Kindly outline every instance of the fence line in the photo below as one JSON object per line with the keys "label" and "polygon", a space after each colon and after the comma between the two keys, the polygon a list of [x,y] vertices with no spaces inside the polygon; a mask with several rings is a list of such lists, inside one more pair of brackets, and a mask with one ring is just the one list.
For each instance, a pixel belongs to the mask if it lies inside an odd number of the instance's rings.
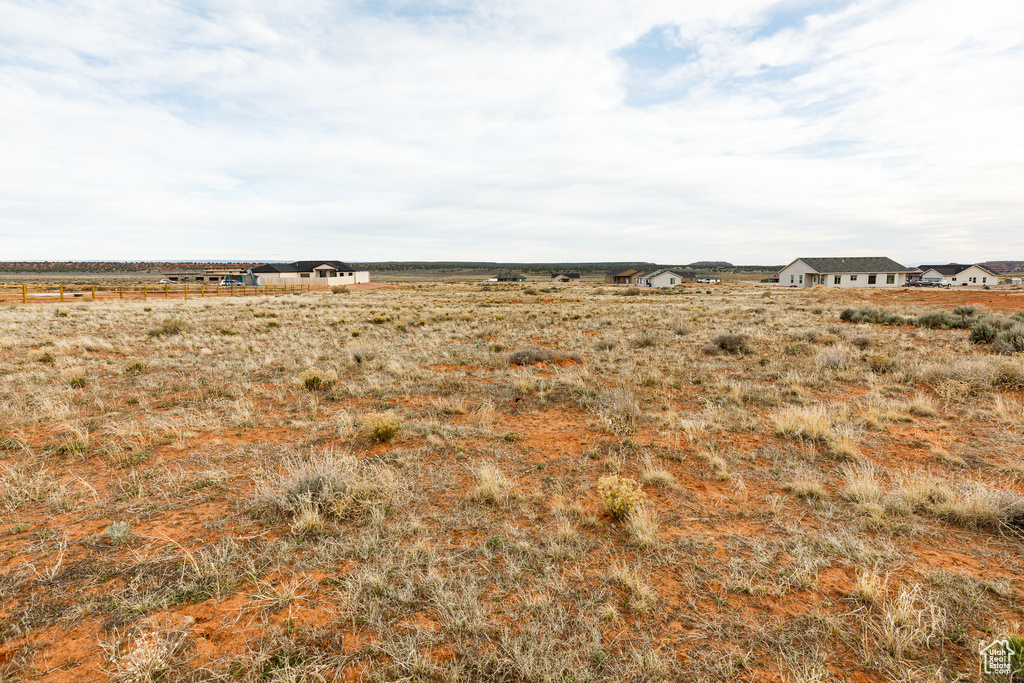
{"label": "fence line", "polygon": [[112,300],[135,300],[222,297],[268,295],[278,295],[322,289],[308,284],[290,285],[224,286],[200,284],[191,286],[186,283],[155,285],[98,285],[94,284],[80,285],[6,284],[0,283],[0,303],[19,303]]}

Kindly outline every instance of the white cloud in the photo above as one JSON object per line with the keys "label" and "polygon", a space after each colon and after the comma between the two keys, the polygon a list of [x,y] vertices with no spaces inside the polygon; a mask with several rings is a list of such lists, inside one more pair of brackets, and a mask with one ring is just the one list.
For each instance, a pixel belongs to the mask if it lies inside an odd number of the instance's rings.
{"label": "white cloud", "polygon": [[[197,11],[162,2],[48,4],[0,1],[0,259],[89,258],[301,258],[325,253],[343,259],[642,260],[681,262],[713,257],[743,263],[780,263],[797,254],[885,254],[908,261],[1023,257],[1024,159],[1023,6],[1015,2],[859,1],[835,10],[758,2],[646,3],[517,2],[455,5],[214,2]],[[657,27],[671,27],[687,47],[679,65],[634,71],[621,51]],[[638,87],[651,98],[633,102]]]}

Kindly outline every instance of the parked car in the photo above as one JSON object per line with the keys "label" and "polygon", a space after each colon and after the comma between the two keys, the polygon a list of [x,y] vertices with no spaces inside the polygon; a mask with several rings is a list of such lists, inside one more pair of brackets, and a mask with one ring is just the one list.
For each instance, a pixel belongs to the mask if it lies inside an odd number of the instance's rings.
{"label": "parked car", "polygon": [[944,279],[936,282],[934,286],[946,288],[952,287],[954,285],[949,281]]}
{"label": "parked car", "polygon": [[721,279],[716,277],[699,277],[695,279],[696,283],[713,284],[721,283]]}
{"label": "parked car", "polygon": [[166,279],[162,279],[158,282],[161,284],[170,284],[170,280]]}
{"label": "parked car", "polygon": [[223,287],[236,288],[242,288],[246,286],[243,282],[232,280],[223,280],[219,282],[219,286]]}

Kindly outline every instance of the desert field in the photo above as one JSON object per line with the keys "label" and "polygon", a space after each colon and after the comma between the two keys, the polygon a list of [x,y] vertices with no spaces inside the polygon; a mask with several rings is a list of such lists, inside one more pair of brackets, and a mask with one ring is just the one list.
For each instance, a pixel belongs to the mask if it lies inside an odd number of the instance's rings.
{"label": "desert field", "polygon": [[656,292],[584,284],[558,287],[415,282],[368,290],[259,297],[4,305],[0,314],[0,681],[869,681],[977,681],[979,644],[1024,632],[1024,292],[787,289],[740,282]]}

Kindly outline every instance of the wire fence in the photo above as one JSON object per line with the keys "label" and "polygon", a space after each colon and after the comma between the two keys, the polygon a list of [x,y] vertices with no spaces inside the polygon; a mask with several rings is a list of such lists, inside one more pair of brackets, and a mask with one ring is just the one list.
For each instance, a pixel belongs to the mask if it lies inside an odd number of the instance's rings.
{"label": "wire fence", "polygon": [[249,296],[290,294],[324,288],[305,284],[293,285],[272,285],[244,286],[240,284],[231,286],[198,283],[191,285],[187,283],[176,284],[106,285],[93,284],[81,285],[11,284],[0,284],[0,303],[22,304],[56,302],[134,300]]}

